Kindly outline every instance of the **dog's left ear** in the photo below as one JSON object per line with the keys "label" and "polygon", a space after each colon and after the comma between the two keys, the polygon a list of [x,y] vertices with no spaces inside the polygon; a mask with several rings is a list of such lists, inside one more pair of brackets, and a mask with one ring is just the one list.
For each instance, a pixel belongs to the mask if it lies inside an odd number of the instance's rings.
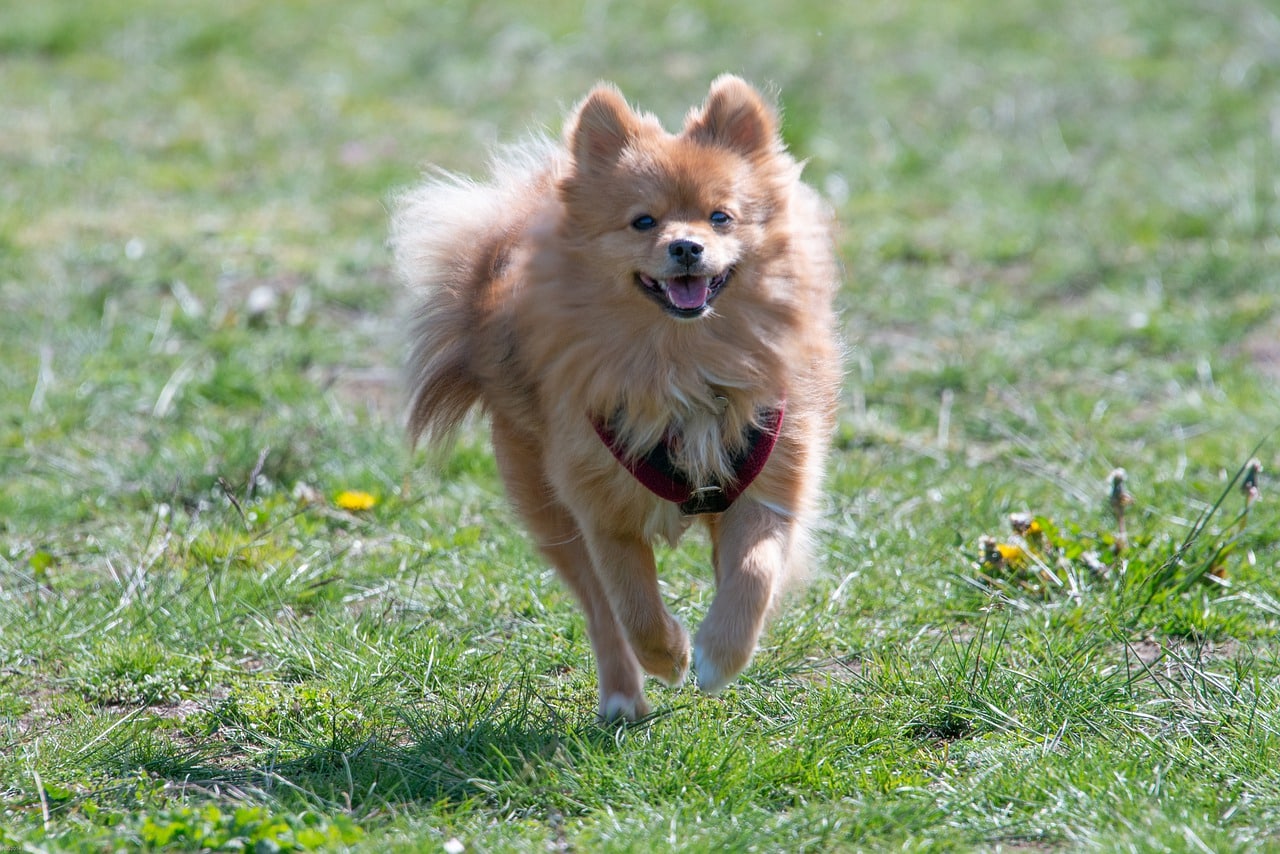
{"label": "dog's left ear", "polygon": [[778,134],[778,121],[775,112],[761,97],[756,89],[737,76],[726,74],[719,77],[712,83],[707,100],[701,108],[693,110],[687,118],[684,133],[687,138],[709,145],[724,147],[737,152],[749,158],[776,150],[781,144]]}

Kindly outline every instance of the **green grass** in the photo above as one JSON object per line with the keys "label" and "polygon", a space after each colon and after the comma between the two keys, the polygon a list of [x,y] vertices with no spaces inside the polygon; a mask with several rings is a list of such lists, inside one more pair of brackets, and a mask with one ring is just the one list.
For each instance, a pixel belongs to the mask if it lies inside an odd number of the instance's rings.
{"label": "green grass", "polygon": [[[19,850],[245,849],[468,850],[1251,850],[1280,848],[1280,521],[1266,475],[1280,469],[1280,438],[1280,18],[1256,2],[914,2],[661,5],[653,3],[110,3],[0,3],[0,841]],[[604,77],[673,124],[722,70],[778,88],[790,142],[840,213],[848,371],[819,558],[810,581],[769,629],[754,666],[719,699],[653,686],[654,717],[630,728],[596,727],[594,671],[581,617],[507,510],[481,424],[438,464],[408,453],[398,415],[401,295],[384,249],[388,200],[429,162],[475,172],[489,143],[559,124],[563,108]],[[670,606],[695,625],[714,594],[705,542],[660,553]],[[1124,549],[1106,497],[1113,468],[1128,470]],[[1246,511],[1240,470],[1252,456],[1264,465],[1261,495]],[[372,510],[349,513],[335,502],[344,489],[375,495]],[[1019,540],[1006,519],[1026,510],[1045,532]],[[1012,562],[984,560],[982,536],[1011,549]]]}

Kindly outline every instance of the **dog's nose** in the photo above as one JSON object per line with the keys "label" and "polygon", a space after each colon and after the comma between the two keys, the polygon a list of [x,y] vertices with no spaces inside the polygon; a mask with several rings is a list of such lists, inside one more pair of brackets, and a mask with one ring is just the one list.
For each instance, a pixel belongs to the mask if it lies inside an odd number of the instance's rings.
{"label": "dog's nose", "polygon": [[700,243],[686,239],[680,239],[671,242],[668,247],[669,256],[675,261],[689,267],[699,261],[704,248]]}

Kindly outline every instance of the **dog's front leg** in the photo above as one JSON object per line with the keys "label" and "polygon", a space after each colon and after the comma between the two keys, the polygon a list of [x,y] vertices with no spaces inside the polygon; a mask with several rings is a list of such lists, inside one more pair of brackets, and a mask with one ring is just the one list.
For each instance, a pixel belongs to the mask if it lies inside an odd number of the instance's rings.
{"label": "dog's front leg", "polygon": [[797,522],[744,496],[710,524],[717,585],[717,591],[708,613],[697,633],[694,648],[694,666],[700,690],[716,694],[750,663],[766,619],[787,575],[795,546]]}
{"label": "dog's front leg", "polygon": [[668,612],[661,596],[652,547],[638,536],[612,533],[596,529],[587,531],[587,542],[599,578],[606,591],[613,613],[626,631],[631,647],[644,670],[670,686],[677,686],[683,682],[689,665],[689,637],[682,624]]}
{"label": "dog's front leg", "polygon": [[569,509],[560,502],[549,485],[541,463],[539,445],[496,414],[492,422],[493,444],[497,461],[512,502],[525,521],[538,546],[579,601],[585,614],[588,632],[597,663],[600,693],[599,716],[604,722],[619,719],[634,720],[649,713],[649,707],[643,694],[643,674],[622,628],[615,617],[583,536]]}

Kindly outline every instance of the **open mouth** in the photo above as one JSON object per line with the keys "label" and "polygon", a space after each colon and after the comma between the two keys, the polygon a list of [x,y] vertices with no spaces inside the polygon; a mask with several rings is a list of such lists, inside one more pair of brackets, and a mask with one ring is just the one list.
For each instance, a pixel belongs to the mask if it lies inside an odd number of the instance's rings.
{"label": "open mouth", "polygon": [[680,318],[696,318],[707,311],[711,302],[720,292],[732,273],[732,267],[716,276],[700,276],[684,275],[657,280],[642,273],[637,273],[637,280],[645,292],[655,299],[668,313]]}

